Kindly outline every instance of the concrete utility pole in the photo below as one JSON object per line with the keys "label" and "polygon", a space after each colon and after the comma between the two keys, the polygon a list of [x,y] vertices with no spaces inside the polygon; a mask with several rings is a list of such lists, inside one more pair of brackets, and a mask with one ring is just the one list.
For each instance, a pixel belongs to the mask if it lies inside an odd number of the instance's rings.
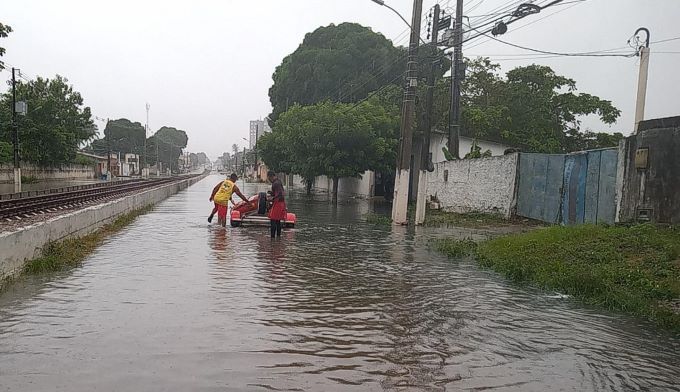
{"label": "concrete utility pole", "polygon": [[414,0],[410,41],[408,53],[406,81],[407,82],[403,97],[401,116],[401,137],[396,169],[392,218],[394,224],[405,225],[408,221],[407,215],[411,160],[413,128],[415,115],[415,101],[417,82],[417,51],[419,46],[422,6],[423,0]]}
{"label": "concrete utility pole", "polygon": [[416,205],[415,221],[416,225],[420,225],[424,223],[426,206],[427,173],[432,167],[432,154],[430,151],[430,145],[432,122],[433,101],[434,89],[436,82],[435,76],[436,70],[440,62],[437,58],[437,47],[439,31],[440,5],[436,4],[433,12],[431,33],[430,64],[430,68],[427,80],[427,90],[425,106],[426,110],[424,125],[424,133],[422,151],[422,161],[420,167]]}
{"label": "concrete utility pole", "polygon": [[[140,166],[142,173],[143,178],[145,175],[144,170],[148,167],[147,162],[147,141],[149,126],[149,112],[150,106],[147,102],[146,105],[146,120],[145,129],[144,144],[143,165],[140,165]],[[148,173],[145,174],[148,175]]]}
{"label": "concrete utility pole", "polygon": [[649,59],[650,51],[649,47],[650,39],[650,34],[647,28],[642,27],[636,30],[635,35],[642,31],[646,32],[646,37],[645,44],[639,48],[640,62],[638,85],[637,92],[636,105],[635,120],[633,133],[637,135],[639,124],[644,118],[644,112],[646,100],[646,95],[648,75]]}
{"label": "concrete utility pole", "polygon": [[[110,181],[112,176],[111,175],[111,150],[110,137],[105,136],[105,137],[107,144],[107,168],[108,166],[107,173],[107,181]],[[108,128],[109,122],[109,118],[107,118],[106,123],[105,130],[107,126]]]}
{"label": "concrete utility pole", "polygon": [[454,51],[452,64],[451,81],[451,93],[449,119],[449,126],[448,131],[449,135],[447,148],[454,158],[459,159],[460,115],[460,86],[463,74],[462,49],[462,40],[463,34],[462,29],[463,7],[463,0],[457,0],[454,30]]}
{"label": "concrete utility pole", "polygon": [[256,123],[256,132],[254,146],[253,145],[255,161],[254,165],[255,173],[256,180],[259,179],[259,167],[257,151],[257,145],[259,133],[259,125],[260,124]]}
{"label": "concrete utility pole", "polygon": [[14,192],[19,194],[22,190],[21,174],[20,161],[19,144],[18,125],[16,117],[17,112],[16,101],[16,72],[20,70],[13,67],[12,70],[12,117],[13,139],[14,172]]}

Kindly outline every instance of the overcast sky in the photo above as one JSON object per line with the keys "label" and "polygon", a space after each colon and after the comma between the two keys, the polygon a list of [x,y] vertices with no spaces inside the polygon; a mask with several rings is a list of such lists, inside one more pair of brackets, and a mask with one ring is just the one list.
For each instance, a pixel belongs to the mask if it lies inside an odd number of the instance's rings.
{"label": "overcast sky", "polygon": [[[150,102],[150,127],[152,131],[166,125],[186,130],[189,136],[189,151],[205,151],[212,159],[248,137],[249,120],[262,118],[271,112],[268,96],[272,73],[283,57],[295,50],[306,33],[324,25],[349,21],[369,26],[399,44],[406,44],[408,39],[405,24],[387,9],[367,0],[348,0],[150,1],[6,0],[0,8],[0,22],[13,26],[14,32],[0,43],[7,51],[3,59],[10,66],[19,67],[28,77],[63,75],[80,91],[95,115],[102,118],[126,118],[145,123],[145,102]],[[680,0],[564,0],[570,4],[556,6],[511,25],[509,32],[500,38],[519,45],[556,52],[580,52],[625,47],[626,41],[639,26],[651,29],[652,42],[680,36]],[[482,55],[501,60],[504,72],[518,65],[534,63],[549,65],[560,74],[575,79],[579,90],[610,100],[624,113],[615,126],[605,126],[595,119],[585,119],[586,126],[602,131],[630,133],[633,121],[638,68],[638,58],[557,57],[536,59],[535,54],[481,38],[464,45],[464,56]],[[655,52],[680,52],[680,39],[652,45],[646,118],[680,115],[678,99],[680,54]],[[468,17],[482,15],[514,0],[465,0]],[[412,0],[386,0],[410,21]],[[443,7],[453,7],[455,0],[442,0]],[[435,4],[435,0],[425,0],[425,10]],[[9,73],[4,71],[0,76],[7,80]]]}

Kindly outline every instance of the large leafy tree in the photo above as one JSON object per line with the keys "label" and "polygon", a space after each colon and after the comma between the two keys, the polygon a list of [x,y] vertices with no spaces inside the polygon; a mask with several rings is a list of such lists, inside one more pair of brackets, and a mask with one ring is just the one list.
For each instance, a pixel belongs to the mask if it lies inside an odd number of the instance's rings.
{"label": "large leafy tree", "polygon": [[395,47],[383,35],[373,32],[370,28],[352,23],[343,23],[319,28],[313,32],[307,34],[299,47],[282,61],[273,74],[274,83],[269,91],[270,100],[273,107],[273,112],[269,119],[275,121],[282,112],[295,104],[308,105],[328,99],[339,102],[355,102],[366,97],[368,93],[390,83],[400,83],[402,74],[405,67],[405,61],[400,61],[403,56],[403,51]]}
{"label": "large leafy tree", "polygon": [[144,151],[145,133],[144,126],[137,122],[133,122],[124,118],[108,121],[104,131],[104,138],[96,140],[92,144],[92,148],[99,153],[105,153],[108,151],[124,153],[131,153],[143,155]]}
{"label": "large leafy tree", "polygon": [[[82,96],[69,85],[67,79],[58,75],[52,79],[39,77],[29,82],[17,84],[17,98],[28,103],[28,113],[24,116],[18,116],[18,120],[20,140],[20,152],[22,160],[42,165],[56,165],[74,161],[79,146],[93,139],[96,134],[96,128],[92,120],[90,108],[84,106]],[[0,141],[7,143],[12,143],[11,122],[11,93],[4,94],[0,100]]]}
{"label": "large leafy tree", "polygon": [[[558,75],[549,67],[534,64],[509,70],[505,78],[499,74],[500,66],[491,62],[488,58],[478,58],[473,60],[468,60],[466,78],[462,86],[462,133],[471,137],[498,141],[521,148],[525,151],[555,153],[562,153],[586,149],[615,146],[622,135],[582,131],[580,117],[592,114],[596,115],[606,124],[613,124],[621,113],[611,102],[589,94],[577,92],[576,82],[569,78]],[[448,116],[447,111],[439,111],[441,116]],[[438,90],[447,89],[445,85],[439,85]],[[439,123],[446,123],[439,118]]]}
{"label": "large leafy tree", "polygon": [[398,118],[390,113],[376,100],[369,100],[357,106],[326,101],[308,106],[296,105],[281,115],[272,133],[264,135],[258,142],[258,149],[265,163],[274,170],[299,174],[309,183],[315,176],[324,175],[333,179],[333,199],[337,201],[337,190],[339,178],[346,177],[359,177],[367,170],[390,170],[396,160],[396,149],[398,142]]}
{"label": "large leafy tree", "polygon": [[156,160],[156,151],[158,151],[158,160],[164,168],[169,168],[174,171],[178,170],[178,159],[188,142],[188,137],[185,131],[177,129],[173,127],[168,127],[164,126],[147,140],[147,163],[151,165],[155,164]]}

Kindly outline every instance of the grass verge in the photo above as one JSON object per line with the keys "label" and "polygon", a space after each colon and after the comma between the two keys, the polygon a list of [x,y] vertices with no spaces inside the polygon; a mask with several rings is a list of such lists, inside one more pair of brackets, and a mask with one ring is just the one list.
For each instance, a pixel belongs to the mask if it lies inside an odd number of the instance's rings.
{"label": "grass verge", "polygon": [[154,207],[150,205],[123,215],[117,218],[111,223],[105,225],[96,231],[83,237],[67,239],[62,241],[49,243],[44,247],[41,256],[28,262],[24,267],[22,273],[27,274],[35,274],[58,271],[68,267],[77,266],[108,237],[118,232],[135,220],[139,216],[151,210]]}
{"label": "grass verge", "polygon": [[373,213],[369,213],[364,216],[367,223],[378,225],[381,225],[388,226],[392,224],[392,220],[391,217],[384,215]]}
{"label": "grass verge", "polygon": [[680,332],[680,227],[661,227],[648,225],[613,226],[589,225],[566,227],[553,227],[501,237],[470,246],[458,240],[445,240],[438,242],[436,248],[453,257],[458,257],[465,254],[473,254],[482,265],[492,268],[516,282],[534,284],[544,289],[555,290],[571,295],[586,303],[600,306],[650,320],[665,328]]}
{"label": "grass verge", "polygon": [[540,222],[527,219],[505,219],[502,215],[476,212],[463,213],[447,212],[440,210],[436,210],[428,209],[426,215],[424,225],[432,227],[450,226],[474,228],[491,227],[520,226],[543,226]]}

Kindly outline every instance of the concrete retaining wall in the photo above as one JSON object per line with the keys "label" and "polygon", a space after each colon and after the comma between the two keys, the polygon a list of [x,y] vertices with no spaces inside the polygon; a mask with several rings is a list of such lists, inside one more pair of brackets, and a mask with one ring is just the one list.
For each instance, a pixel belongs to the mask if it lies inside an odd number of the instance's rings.
{"label": "concrete retaining wall", "polygon": [[[22,176],[29,177],[33,177],[39,180],[62,179],[84,179],[95,178],[95,165],[81,165],[75,164],[63,165],[56,167],[41,167],[28,163],[24,163],[21,168],[22,170]],[[0,183],[10,183],[14,181],[13,176],[13,165],[0,165]]]}
{"label": "concrete retaining wall", "polygon": [[200,176],[190,179],[180,181],[102,204],[89,207],[53,218],[49,220],[25,227],[17,231],[0,233],[0,281],[4,278],[12,276],[20,272],[26,262],[40,256],[44,245],[48,243],[86,235],[93,232],[122,215],[158,202],[201,180],[205,176]]}
{"label": "concrete retaining wall", "polygon": [[435,171],[427,174],[427,194],[437,199],[442,209],[447,211],[460,213],[477,212],[500,214],[506,218],[510,218],[516,202],[515,193],[515,187],[518,157],[517,153],[495,157],[449,161],[435,164]]}

